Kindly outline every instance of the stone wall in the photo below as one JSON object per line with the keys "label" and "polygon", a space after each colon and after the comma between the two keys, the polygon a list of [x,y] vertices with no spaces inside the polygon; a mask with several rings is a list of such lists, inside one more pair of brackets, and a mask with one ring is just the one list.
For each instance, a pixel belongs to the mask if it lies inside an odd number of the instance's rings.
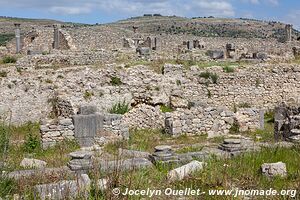
{"label": "stone wall", "polygon": [[[52,109],[49,100],[53,95],[53,93],[63,94],[64,98],[70,102],[75,109],[84,104],[89,103],[97,106],[99,112],[104,113],[115,104],[124,100],[133,106],[144,103],[150,106],[155,106],[164,104],[169,105],[171,96],[176,96],[176,106],[172,99],[172,105],[176,107],[186,106],[186,103],[193,105],[207,105],[215,107],[223,106],[230,110],[243,104],[247,104],[251,107],[271,109],[280,102],[298,98],[300,91],[300,67],[295,64],[256,64],[258,65],[242,66],[235,68],[235,72],[231,73],[227,73],[223,71],[222,67],[214,67],[203,69],[196,67],[191,67],[191,69],[185,69],[184,67],[176,66],[176,73],[172,73],[170,66],[167,74],[159,74],[144,66],[138,66],[127,68],[116,65],[109,65],[101,68],[88,66],[64,68],[60,69],[42,69],[18,72],[14,67],[4,68],[1,70],[7,72],[7,77],[0,77],[0,107],[4,109],[9,108],[12,112],[12,123],[23,123],[27,121],[36,121],[46,118]],[[210,79],[201,78],[199,74],[206,71],[217,74],[218,78],[216,84],[211,82],[207,83]],[[119,77],[122,84],[115,86],[111,84],[111,77]],[[178,101],[179,97],[181,101],[180,106]]]}
{"label": "stone wall", "polygon": [[125,114],[123,120],[132,128],[144,128],[159,129],[164,128],[164,120],[165,116],[164,115],[160,110],[159,106],[154,107],[149,105],[144,104],[140,104],[137,106],[132,108],[129,112]]}
{"label": "stone wall", "polygon": [[129,137],[129,129],[128,124],[123,121],[123,116],[119,114],[104,114],[103,129],[106,131],[110,131],[116,135],[121,137],[125,139],[128,139]]}
{"label": "stone wall", "polygon": [[183,134],[208,134],[208,137],[214,137],[220,135],[228,134],[230,129],[234,122],[234,113],[220,108],[206,107],[208,108],[200,107],[194,107],[190,109],[178,109],[173,112],[167,113],[165,121],[165,128],[167,133],[176,136]]}
{"label": "stone wall", "polygon": [[[85,113],[87,114],[74,115],[72,118],[67,118],[51,119],[42,120],[41,123],[40,129],[42,144],[43,148],[47,148],[53,146],[58,143],[66,139],[72,140],[77,139],[80,145],[85,146],[91,146],[94,144],[98,144],[104,138],[105,141],[117,138],[129,139],[129,130],[128,126],[122,119],[122,115],[114,114],[104,114],[102,115],[98,113],[92,114]],[[96,123],[92,122],[93,118],[96,118]],[[87,117],[86,119],[83,117]]]}
{"label": "stone wall", "polygon": [[263,129],[264,127],[264,111],[253,108],[239,108],[235,114],[235,119],[237,123],[239,126],[239,130],[243,132],[244,131],[253,131],[257,129]]}
{"label": "stone wall", "polygon": [[43,148],[47,148],[51,146],[54,146],[57,142],[61,142],[62,140],[67,139],[71,140],[75,139],[74,134],[74,126],[71,118],[62,118],[58,120],[43,120],[41,123],[40,129],[41,135],[42,144]]}

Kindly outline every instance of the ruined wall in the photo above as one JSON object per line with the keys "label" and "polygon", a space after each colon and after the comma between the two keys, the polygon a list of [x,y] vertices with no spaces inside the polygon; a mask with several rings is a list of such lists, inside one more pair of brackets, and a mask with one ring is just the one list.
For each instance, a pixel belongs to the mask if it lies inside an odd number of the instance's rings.
{"label": "ruined wall", "polygon": [[[148,68],[143,66],[139,66],[127,68],[120,66],[110,65],[101,68],[84,66],[80,67],[73,67],[58,69],[44,69],[18,72],[14,67],[1,69],[8,72],[7,77],[0,77],[0,108],[8,108],[12,110],[12,121],[15,123],[22,123],[28,121],[35,121],[47,117],[51,109],[49,101],[55,92],[62,95],[76,108],[85,103],[89,103],[97,106],[100,112],[104,113],[116,103],[125,101],[134,106],[144,103],[148,105],[155,106],[170,103],[170,97],[175,96],[183,101],[193,105],[206,105],[214,107],[223,106],[233,110],[234,106],[238,107],[246,104],[251,107],[264,108],[273,108],[278,102],[287,101],[292,98],[298,99],[300,91],[300,66],[289,64],[258,64],[254,66],[248,66],[237,68],[234,73],[225,73],[221,67],[216,67],[208,68],[207,70],[218,75],[217,84],[211,82],[207,84],[208,79],[202,78],[198,74],[207,71],[196,67],[187,70],[179,65],[174,67],[176,72],[172,73],[172,67],[165,67],[170,71],[165,74],[159,74]],[[120,85],[111,85],[112,77],[118,77],[121,81]]]}
{"label": "ruined wall", "polygon": [[166,115],[165,126],[166,132],[171,135],[176,136],[183,134],[183,133],[188,134],[208,134],[208,137],[213,137],[228,134],[231,127],[234,122],[234,113],[220,108],[206,107],[208,108],[200,107],[196,107],[189,109],[179,109]]}

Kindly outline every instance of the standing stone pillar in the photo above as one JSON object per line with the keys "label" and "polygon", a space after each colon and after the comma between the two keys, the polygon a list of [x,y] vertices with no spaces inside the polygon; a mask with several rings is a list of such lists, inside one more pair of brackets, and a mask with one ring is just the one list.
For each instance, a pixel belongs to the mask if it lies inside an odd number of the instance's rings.
{"label": "standing stone pillar", "polygon": [[161,42],[160,38],[155,37],[154,40],[155,49],[156,51],[160,51],[161,49]]}
{"label": "standing stone pillar", "polygon": [[61,28],[60,24],[55,24],[54,26],[53,24],[54,30],[54,39],[53,48],[55,49],[59,49],[59,45],[60,41],[59,32],[60,26]]}
{"label": "standing stone pillar", "polygon": [[260,128],[258,129],[263,130],[264,130],[264,117],[265,111],[264,110],[260,110],[259,112],[259,116],[260,120],[259,118],[260,124]]}
{"label": "standing stone pillar", "polygon": [[15,26],[15,30],[16,44],[16,53],[19,53],[21,49],[21,45],[20,34],[20,24],[16,23],[14,24]]}
{"label": "standing stone pillar", "polygon": [[293,26],[289,24],[288,25],[287,24],[285,28],[286,34],[286,42],[291,42],[292,40],[292,32]]}

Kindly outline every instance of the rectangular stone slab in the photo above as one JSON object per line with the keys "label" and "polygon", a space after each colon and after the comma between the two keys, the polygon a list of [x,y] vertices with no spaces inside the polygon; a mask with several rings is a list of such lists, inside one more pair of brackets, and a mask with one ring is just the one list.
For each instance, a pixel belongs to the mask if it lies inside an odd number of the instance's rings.
{"label": "rectangular stone slab", "polygon": [[78,138],[94,138],[96,135],[97,131],[102,130],[103,128],[103,116],[102,116],[99,114],[92,114],[90,115],[77,115],[73,116],[74,125],[75,131],[75,137]]}

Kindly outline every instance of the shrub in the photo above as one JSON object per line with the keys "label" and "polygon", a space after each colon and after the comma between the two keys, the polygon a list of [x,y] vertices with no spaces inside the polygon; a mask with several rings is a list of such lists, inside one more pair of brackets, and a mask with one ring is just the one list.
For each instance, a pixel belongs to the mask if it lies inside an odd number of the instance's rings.
{"label": "shrub", "polygon": [[230,131],[231,134],[235,134],[239,132],[239,127],[240,129],[239,123],[238,125],[237,121],[234,121],[234,122],[231,127],[229,131]]}
{"label": "shrub", "polygon": [[235,68],[230,66],[226,66],[224,67],[223,68],[224,72],[228,73],[232,73],[236,70],[233,69]]}
{"label": "shrub", "polygon": [[54,82],[52,80],[48,79],[46,79],[45,82],[49,84],[52,84]]}
{"label": "shrub", "polygon": [[213,75],[212,73],[210,77],[213,83],[216,84],[218,79],[218,75],[214,73]]}
{"label": "shrub", "polygon": [[0,77],[7,77],[7,72],[5,71],[0,71]]}
{"label": "shrub", "polygon": [[251,108],[251,105],[249,103],[245,102],[243,103],[241,103],[237,106],[240,108]]}
{"label": "shrub", "polygon": [[110,112],[108,113],[117,114],[124,114],[128,112],[129,110],[129,104],[125,102],[127,101],[123,100],[123,102],[119,102],[113,105],[111,109],[107,110]]}
{"label": "shrub", "polygon": [[114,86],[118,86],[122,84],[121,79],[119,77],[113,76],[112,75],[110,83]]}
{"label": "shrub", "polygon": [[30,131],[26,137],[25,139],[24,146],[24,150],[29,153],[31,153],[40,148],[41,147],[40,140],[38,135],[35,135]]}
{"label": "shrub", "polygon": [[5,46],[6,45],[8,41],[12,40],[15,36],[15,34],[10,34],[12,33],[8,34],[0,34],[0,46]]}
{"label": "shrub", "polygon": [[2,59],[2,63],[6,63],[4,64],[9,63],[16,63],[17,59],[15,57],[11,56],[6,56]]}
{"label": "shrub", "polygon": [[207,71],[205,72],[201,72],[199,76],[203,78],[208,79],[210,78],[212,81],[212,83],[216,84],[218,79],[218,75],[216,73],[212,73]]}
{"label": "shrub", "polygon": [[268,124],[269,123],[274,123],[275,119],[274,121],[274,114],[275,116],[274,111],[269,111],[265,113],[264,116],[264,117]]}
{"label": "shrub", "polygon": [[84,99],[87,100],[91,99],[92,97],[93,95],[94,97],[94,93],[86,90],[84,94]]}
{"label": "shrub", "polygon": [[174,111],[173,110],[172,108],[166,105],[161,105],[160,108],[161,112],[165,113],[170,112]]}
{"label": "shrub", "polygon": [[206,79],[209,79],[211,74],[211,73],[207,71],[205,72],[201,72],[199,76]]}

